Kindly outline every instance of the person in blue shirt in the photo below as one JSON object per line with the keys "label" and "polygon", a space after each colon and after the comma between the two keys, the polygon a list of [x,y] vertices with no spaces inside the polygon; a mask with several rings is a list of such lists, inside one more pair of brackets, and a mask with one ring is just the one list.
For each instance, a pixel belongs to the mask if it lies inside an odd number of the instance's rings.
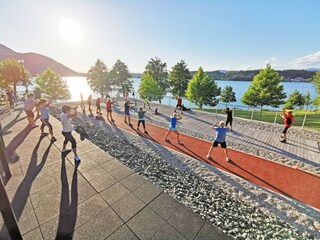
{"label": "person in blue shirt", "polygon": [[[225,153],[226,161],[228,161],[230,160],[228,156],[226,141],[226,135],[229,130],[229,128],[225,127],[225,125],[224,121],[216,121],[212,126],[213,130],[214,128],[216,132],[216,135],[215,140],[210,148],[207,156],[205,156],[209,159],[211,158],[210,155],[213,149],[214,148],[218,146],[220,143],[221,148],[223,148]],[[220,123],[219,124],[219,125],[216,124]]]}
{"label": "person in blue shirt", "polygon": [[49,129],[49,132],[51,136],[51,142],[55,142],[57,140],[53,135],[53,130],[52,126],[49,121],[49,108],[50,102],[43,98],[40,98],[38,104],[39,104],[40,114],[40,118],[42,123],[40,127],[41,132],[41,136],[43,136],[43,137],[48,135],[49,134],[44,132],[44,128],[46,125]]}
{"label": "person in blue shirt", "polygon": [[173,113],[173,114],[170,118],[170,124],[169,129],[165,137],[165,141],[168,142],[170,141],[167,138],[170,133],[170,132],[174,132],[177,136],[177,142],[178,144],[182,144],[182,143],[179,139],[179,133],[176,128],[177,121],[182,119],[177,113]]}

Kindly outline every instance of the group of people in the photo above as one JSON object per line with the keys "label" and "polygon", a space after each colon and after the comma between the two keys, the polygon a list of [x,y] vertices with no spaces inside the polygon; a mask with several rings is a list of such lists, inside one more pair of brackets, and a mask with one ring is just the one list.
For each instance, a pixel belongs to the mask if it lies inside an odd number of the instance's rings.
{"label": "group of people", "polygon": [[[42,137],[49,135],[51,135],[51,142],[55,142],[57,140],[53,134],[53,128],[49,121],[49,108],[50,102],[43,98],[36,100],[34,99],[35,95],[32,93],[28,93],[25,101],[24,108],[30,127],[39,127],[36,124],[37,119],[41,120],[40,133]],[[70,120],[77,115],[77,107],[72,107],[68,105],[64,105],[62,108],[62,112],[60,116],[62,127],[62,135],[64,136],[64,140],[62,148],[62,153],[68,153],[72,150],[66,148],[68,142],[70,141],[75,161],[80,161],[80,158],[77,153],[77,144],[75,138],[71,135],[74,128]],[[206,156],[209,160],[211,157],[212,150],[220,145],[224,152],[226,161],[230,161],[227,150],[226,137],[228,131],[232,131],[233,115],[233,111],[228,108],[222,110],[222,112],[227,114],[226,122],[219,120],[212,124],[211,128],[216,131],[215,139]],[[180,140],[179,132],[177,130],[177,122],[183,118],[176,112],[178,107],[182,108],[182,103],[181,98],[178,98],[176,108],[170,118],[170,123],[168,131],[165,136],[165,141],[170,142],[168,136],[172,133],[176,134],[178,144],[183,144]],[[284,118],[284,122],[285,128],[284,128],[281,142],[285,143],[287,140],[287,130],[293,125],[294,119],[291,111],[283,111],[280,116]],[[147,111],[145,107],[147,104],[150,107],[148,100],[144,100],[144,108],[140,107],[138,111],[138,117],[137,130],[140,131],[140,124],[142,124],[145,134],[147,134],[145,119],[145,115]],[[130,108],[133,103],[126,97],[124,103],[124,122],[132,127],[130,115]],[[113,102],[109,95],[107,96],[105,101],[107,113],[107,119],[111,122],[115,121],[112,116],[112,108]],[[102,116],[101,107],[101,98],[96,99],[96,114]],[[87,102],[90,114],[92,114],[92,95],[90,95]],[[82,92],[81,95],[81,107],[84,112],[85,107]],[[44,127],[48,127],[49,133],[44,132]],[[228,124],[230,124],[230,128],[228,128]],[[36,112],[36,117],[34,114]]]}
{"label": "group of people", "polygon": [[[26,113],[28,122],[30,127],[35,128],[40,127],[35,123],[39,118],[41,122],[40,129],[40,136],[43,137],[48,136],[50,133],[52,143],[58,140],[54,137],[53,128],[49,120],[49,115],[50,117],[49,110],[50,103],[47,99],[41,98],[35,101],[35,95],[32,93],[27,93],[26,98],[23,109]],[[77,115],[76,107],[72,107],[68,105],[64,105],[62,108],[62,112],[60,116],[62,127],[62,134],[65,138],[63,143],[62,152],[68,154],[71,150],[66,148],[68,142],[71,142],[72,146],[72,151],[74,152],[74,160],[78,162],[80,158],[77,153],[77,147],[76,141],[72,134],[74,127],[71,123],[71,118]],[[45,127],[48,127],[49,133],[44,132]],[[35,117],[35,111],[37,114]]]}

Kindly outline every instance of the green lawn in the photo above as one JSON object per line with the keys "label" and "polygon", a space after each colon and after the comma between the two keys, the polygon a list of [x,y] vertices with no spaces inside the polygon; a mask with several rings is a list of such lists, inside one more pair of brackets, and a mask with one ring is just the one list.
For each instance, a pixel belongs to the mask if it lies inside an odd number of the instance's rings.
{"label": "green lawn", "polygon": [[[252,110],[245,110],[235,109],[234,112],[234,117],[238,117],[242,118],[251,119],[252,116],[254,120],[256,120],[266,122],[274,123],[276,115],[277,115],[276,123],[282,124],[283,120],[280,115],[280,112],[277,112],[265,110],[262,111],[262,116],[260,116],[260,110],[254,110],[253,113],[253,117],[252,114]],[[294,122],[294,126],[302,126],[303,120],[306,114],[306,119],[304,127],[311,128],[320,131],[320,113],[318,112],[302,110],[293,110]],[[203,109],[203,111],[209,112],[220,113],[221,113],[222,109]]]}

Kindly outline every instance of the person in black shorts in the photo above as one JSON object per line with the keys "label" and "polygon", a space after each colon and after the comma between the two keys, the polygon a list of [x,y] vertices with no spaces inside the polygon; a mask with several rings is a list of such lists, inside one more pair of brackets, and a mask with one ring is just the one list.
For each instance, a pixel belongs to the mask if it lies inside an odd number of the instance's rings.
{"label": "person in black shorts", "polygon": [[183,98],[179,97],[177,99],[177,104],[174,112],[176,112],[179,107],[180,109],[181,115],[183,112],[182,99]]}
{"label": "person in black shorts", "polygon": [[227,118],[225,126],[227,127],[230,122],[230,131],[232,131],[232,125],[233,119],[232,112],[233,114],[232,110],[231,110],[228,108],[224,109],[221,111],[227,114]]}

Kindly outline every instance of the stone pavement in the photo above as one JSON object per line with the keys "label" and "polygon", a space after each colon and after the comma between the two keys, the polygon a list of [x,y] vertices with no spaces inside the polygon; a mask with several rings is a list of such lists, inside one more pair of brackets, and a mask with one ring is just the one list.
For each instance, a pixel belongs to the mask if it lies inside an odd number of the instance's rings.
{"label": "stone pavement", "polygon": [[[68,237],[75,239],[226,239],[230,238],[191,210],[178,202],[151,183],[87,140],[80,142],[78,134],[74,133],[78,143],[79,154],[82,158],[80,166],[74,166],[72,152],[66,157],[61,154],[60,149],[63,140],[60,130],[60,122],[52,117],[50,121],[54,128],[54,132],[58,141],[51,145],[48,137],[40,138],[40,130],[26,127],[25,113],[16,111],[1,121],[4,131],[4,138],[7,148],[7,155],[11,171],[13,176],[6,185],[6,189],[13,207],[21,231],[24,239],[60,239]],[[8,236],[1,217],[0,219],[1,230],[0,239],[7,239]]]}
{"label": "stone pavement", "polygon": [[[310,164],[319,167],[320,161],[320,150],[317,141],[307,139],[290,135],[289,131],[289,143],[287,144],[280,143],[280,134],[282,131],[282,126],[266,123],[236,118],[236,121],[242,121],[241,126],[234,122],[233,131],[228,134],[228,143],[233,143],[234,145],[241,144],[254,148],[267,150],[267,151],[285,156],[295,160]],[[190,111],[184,111],[182,117],[184,118],[178,123],[178,127],[182,128],[203,134],[211,135],[213,139],[214,133],[211,128],[212,123],[218,119],[222,120],[226,119],[226,115],[203,112],[195,110]],[[147,117],[157,121],[167,123],[169,126],[169,116],[173,113],[174,107],[152,103],[151,104],[152,109],[148,112]],[[157,107],[159,110],[159,115],[150,114]],[[117,108],[123,110],[123,102],[120,100]],[[143,106],[143,103],[138,101],[137,107]],[[279,131],[270,131],[274,128],[279,128]],[[260,125],[264,125],[263,129],[261,129]],[[258,122],[259,128],[255,126]],[[238,149],[236,150],[245,151],[242,149]]]}

